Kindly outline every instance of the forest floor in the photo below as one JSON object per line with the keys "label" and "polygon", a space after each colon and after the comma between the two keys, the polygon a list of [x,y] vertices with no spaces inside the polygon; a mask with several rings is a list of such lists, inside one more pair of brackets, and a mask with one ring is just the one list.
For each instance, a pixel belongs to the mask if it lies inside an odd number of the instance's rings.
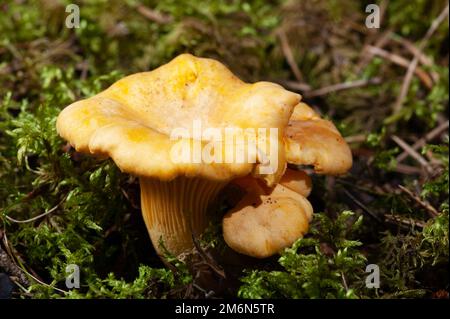
{"label": "forest floor", "polygon": [[[80,28],[66,28],[66,1],[44,0],[7,0],[0,3],[0,289],[0,295],[15,298],[210,298],[225,297],[262,298],[448,298],[449,294],[448,75],[449,50],[448,5],[447,1],[377,1],[380,11],[380,28],[367,28],[365,8],[371,1],[266,1],[262,0],[206,1],[200,5],[191,0],[72,1],[80,7]],[[77,153],[56,134],[55,121],[60,110],[74,101],[96,94],[123,76],[157,67],[183,52],[220,60],[245,81],[272,81],[301,94],[304,100],[323,116],[333,121],[352,149],[355,164],[347,175],[336,177],[314,175],[311,200],[315,213],[309,234],[278,256],[261,260],[230,254],[221,237],[220,222],[213,223],[199,241],[199,247],[182,260],[168,256],[169,264],[162,264],[152,247],[139,209],[139,186],[137,180],[121,173],[111,160],[99,161]],[[65,286],[67,264],[77,264],[81,271],[81,288],[69,289]],[[377,265],[380,276],[379,289],[366,286],[368,264]]]}

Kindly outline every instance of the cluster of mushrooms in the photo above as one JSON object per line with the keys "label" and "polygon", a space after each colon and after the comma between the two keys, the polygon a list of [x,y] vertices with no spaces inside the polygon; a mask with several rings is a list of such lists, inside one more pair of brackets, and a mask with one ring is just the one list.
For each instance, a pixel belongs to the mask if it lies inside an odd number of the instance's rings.
{"label": "cluster of mushrooms", "polygon": [[[155,249],[161,255],[160,239],[166,249],[176,256],[193,248],[193,234],[198,237],[210,222],[210,208],[224,187],[232,183],[241,189],[243,195],[234,208],[223,217],[223,234],[225,242],[234,250],[242,254],[259,258],[268,257],[289,246],[307,232],[314,210],[306,198],[311,190],[311,179],[304,171],[287,168],[287,164],[312,166],[317,174],[344,174],[352,165],[351,151],[332,122],[320,118],[310,107],[300,102],[301,96],[270,82],[245,83],[232,74],[224,65],[215,60],[195,57],[189,54],[182,54],[166,64],[150,72],[138,73],[125,77],[95,96],[71,104],[60,113],[57,120],[57,132],[78,151],[104,158],[110,157],[122,171],[139,177],[141,193],[141,207],[144,220]],[[276,128],[279,133],[276,141],[279,145],[276,164],[271,173],[261,173],[262,158],[252,163],[210,163],[174,162],[170,156],[176,141],[170,138],[172,131],[177,128],[192,130],[193,120],[200,120],[205,127],[268,128]],[[191,145],[192,140],[186,138],[185,143]]]}

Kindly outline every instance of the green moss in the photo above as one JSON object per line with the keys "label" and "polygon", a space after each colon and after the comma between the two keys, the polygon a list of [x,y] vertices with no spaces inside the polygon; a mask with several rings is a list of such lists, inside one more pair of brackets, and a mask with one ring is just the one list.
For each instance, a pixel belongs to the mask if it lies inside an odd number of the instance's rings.
{"label": "green moss", "polygon": [[352,235],[362,223],[362,216],[352,222],[353,212],[345,211],[340,214],[336,220],[332,220],[324,214],[317,214],[311,231],[311,235],[306,238],[298,240],[291,248],[285,249],[278,261],[284,270],[278,271],[266,271],[248,270],[246,276],[241,279],[243,283],[238,294],[241,298],[356,298],[355,288],[359,288],[366,260],[357,247],[362,246],[361,242],[352,239]]}
{"label": "green moss", "polygon": [[[17,297],[50,298],[161,298],[182,297],[201,281],[190,263],[168,256],[171,265],[163,265],[153,250],[139,210],[138,185],[134,179],[121,173],[111,160],[101,161],[76,153],[56,134],[55,119],[60,110],[74,101],[96,94],[125,75],[157,67],[183,51],[221,60],[245,81],[269,80],[283,83],[297,81],[281,47],[276,31],[283,27],[304,81],[313,88],[362,79],[380,78],[382,83],[339,91],[305,100],[334,121],[344,135],[366,135],[366,142],[352,143],[355,166],[349,175],[333,178],[314,177],[314,188],[310,199],[317,212],[310,234],[283,252],[277,261],[243,262],[240,268],[223,266],[230,278],[243,278],[238,285],[231,280],[219,284],[228,288],[226,294],[245,298],[278,297],[306,298],[429,297],[439,290],[448,288],[448,139],[436,138],[423,147],[423,157],[432,152],[433,174],[399,174],[396,158],[402,151],[390,138],[394,133],[412,144],[448,118],[448,28],[442,24],[431,38],[424,52],[430,59],[430,65],[418,65],[435,79],[429,89],[415,76],[400,112],[393,114],[392,107],[397,99],[406,70],[377,56],[361,67],[362,52],[368,35],[364,30],[364,1],[340,1],[207,1],[199,5],[189,1],[104,1],[75,1],[81,8],[81,26],[77,29],[65,28],[65,6],[73,1],[8,1],[0,5],[0,170],[0,229],[21,266],[29,275],[32,286],[19,291]],[[415,44],[424,36],[431,22],[445,5],[444,1],[419,1],[413,6],[405,0],[388,3],[383,28],[393,30],[393,38],[403,38]],[[201,244],[217,250],[217,255],[226,254],[226,245],[221,236],[220,217],[229,207],[225,205],[219,209],[209,230],[200,240]],[[381,266],[381,289],[364,288],[365,267],[368,262]],[[80,265],[82,286],[78,291],[65,288],[65,269],[68,264]],[[163,24],[142,16],[137,8],[140,3],[169,17]],[[407,187],[438,211],[437,217],[397,188],[399,184]],[[412,53],[393,40],[383,48],[409,60]],[[408,157],[400,164],[421,167],[414,159]],[[388,221],[387,215],[394,215],[405,222]],[[214,289],[210,280],[203,290]]]}

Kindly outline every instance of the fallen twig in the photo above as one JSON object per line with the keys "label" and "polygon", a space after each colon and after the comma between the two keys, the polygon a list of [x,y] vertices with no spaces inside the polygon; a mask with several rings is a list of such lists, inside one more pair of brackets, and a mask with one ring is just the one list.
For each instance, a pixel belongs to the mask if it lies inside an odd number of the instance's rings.
{"label": "fallen twig", "polygon": [[25,220],[18,220],[11,217],[5,214],[5,218],[10,221],[16,223],[26,223],[31,222],[46,216],[52,213],[64,202],[66,198],[64,197],[62,201],[48,211],[41,214],[32,218]]}
{"label": "fallen twig", "polygon": [[286,34],[281,28],[277,33],[278,36],[280,40],[281,44],[282,51],[290,68],[292,71],[297,81],[301,83],[303,82],[303,77],[299,68],[298,67],[296,62],[291,48],[288,41]]}
{"label": "fallen twig", "polygon": [[382,33],[376,41],[373,46],[368,44],[371,41],[369,41],[364,45],[363,49],[360,54],[360,60],[356,68],[359,72],[368,65],[371,60],[372,59],[374,54],[367,49],[370,47],[383,48],[389,41],[389,37],[392,32],[391,30],[386,30],[386,31]]}
{"label": "fallen twig", "polygon": [[399,223],[405,226],[413,226],[423,228],[425,227],[425,223],[418,221],[414,221],[416,220],[402,218],[398,216],[391,214],[385,214],[384,217],[385,217],[387,222],[394,222],[395,224]]}
{"label": "fallen twig", "polygon": [[352,195],[349,191],[345,190],[344,189],[344,193],[358,206],[365,212],[375,219],[377,221],[380,223],[382,223],[382,221],[378,215],[374,213],[369,209],[361,202]]}
{"label": "fallen twig", "polygon": [[[423,65],[430,67],[434,64],[433,63],[431,59],[417,48],[412,42],[396,34],[390,32],[389,36],[392,40],[399,43],[414,55],[417,54],[419,57],[419,62]],[[429,73],[435,83],[439,80],[439,74],[436,72],[432,71]]]}
{"label": "fallen twig", "polygon": [[439,15],[432,23],[426,34],[418,46],[413,58],[409,65],[401,87],[400,93],[393,107],[393,112],[394,114],[398,113],[401,109],[408,92],[414,72],[418,64],[420,55],[423,50],[426,46],[429,40],[433,34],[439,26],[445,19],[449,13],[449,7],[448,2],[443,11]]}
{"label": "fallen twig", "polygon": [[8,255],[0,246],[0,267],[10,275],[16,277],[19,283],[23,286],[28,287],[30,284],[25,274],[20,267],[19,267],[10,259]]}
{"label": "fallen twig", "polygon": [[217,274],[222,278],[226,278],[226,276],[225,272],[221,266],[217,264],[217,262],[210,256],[209,256],[201,246],[193,230],[192,222],[189,224],[192,236],[194,247],[202,258],[205,263]]}
{"label": "fallen twig", "polygon": [[423,157],[415,150],[409,145],[404,141],[396,135],[391,135],[391,139],[396,143],[406,152],[413,158],[429,171],[431,171],[431,167],[427,160]]}
{"label": "fallen twig", "polygon": [[439,215],[439,212],[429,203],[425,200],[422,199],[411,191],[405,187],[401,185],[398,185],[399,189],[405,193],[411,198],[418,204],[426,210],[431,216],[431,217],[435,217]]}
{"label": "fallen twig", "polygon": [[348,136],[344,138],[347,143],[360,143],[366,141],[367,137],[367,135],[365,134],[357,134],[359,135]]}
{"label": "fallen twig", "polygon": [[296,91],[300,91],[302,92],[311,90],[311,88],[308,84],[304,83],[297,82],[293,81],[279,81],[279,83],[289,89]]}
{"label": "fallen twig", "polygon": [[[428,133],[422,138],[416,141],[411,147],[412,149],[416,151],[421,147],[422,147],[429,141],[433,139],[441,134],[449,128],[449,121],[447,120],[448,121],[444,122],[437,127],[432,130]],[[408,157],[409,153],[405,151],[396,157],[396,160],[398,163],[401,162]]]}
{"label": "fallen twig", "polygon": [[195,248],[202,258],[205,263],[217,274],[222,278],[226,278],[226,275],[224,271],[221,266],[216,263],[215,260],[208,255],[201,246],[196,237],[192,233],[192,238],[194,245]]}
{"label": "fallen twig", "polygon": [[349,289],[347,283],[346,278],[343,272],[341,272],[341,276],[343,285],[346,291],[347,293]]}
{"label": "fallen twig", "polygon": [[403,164],[397,163],[395,168],[394,170],[399,173],[408,175],[417,174],[419,175],[423,173],[423,170],[417,167],[412,166]]}
{"label": "fallen twig", "polygon": [[[385,50],[378,47],[372,46],[369,45],[366,50],[372,54],[383,58],[395,64],[403,67],[408,68],[411,62],[399,55],[398,55]],[[433,85],[433,81],[429,74],[422,69],[418,67],[414,70],[415,73],[426,87],[430,89]]]}
{"label": "fallen twig", "polygon": [[363,79],[351,82],[345,82],[332,85],[320,88],[320,89],[309,91],[304,92],[304,96],[309,98],[314,97],[325,95],[334,92],[349,89],[365,86],[373,84],[380,84],[381,82],[381,78],[375,77],[376,78],[368,79]]}
{"label": "fallen twig", "polygon": [[173,18],[170,16],[149,8],[143,5],[138,5],[137,7],[137,11],[143,16],[148,19],[156,23],[161,24],[167,24],[173,21]]}

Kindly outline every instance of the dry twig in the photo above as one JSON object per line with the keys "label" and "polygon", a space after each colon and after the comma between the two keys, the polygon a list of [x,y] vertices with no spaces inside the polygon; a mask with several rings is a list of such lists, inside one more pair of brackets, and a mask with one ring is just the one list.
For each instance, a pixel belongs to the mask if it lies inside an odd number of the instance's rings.
{"label": "dry twig", "polygon": [[5,215],[5,218],[10,221],[16,223],[26,223],[31,222],[46,216],[52,213],[65,201],[66,197],[64,197],[62,201],[48,211],[29,219],[25,220],[18,220],[11,217],[7,215]]}
{"label": "dry twig", "polygon": [[[412,149],[416,151],[421,147],[422,147],[429,141],[435,138],[447,130],[448,130],[449,126],[449,121],[447,120],[448,121],[444,122],[425,135],[425,136],[414,143],[411,147]],[[409,153],[405,151],[398,155],[396,159],[397,163],[401,162],[408,157]]]}
{"label": "dry twig", "polygon": [[[397,42],[413,54],[413,56],[417,54],[419,58],[419,62],[423,65],[430,67],[433,65],[433,61],[426,55],[423,52],[419,51],[417,47],[410,41],[396,34],[390,33],[389,38],[396,42]],[[435,83],[439,80],[439,75],[438,73],[434,71],[430,71],[429,73]]]}
{"label": "dry twig", "polygon": [[345,190],[344,189],[344,193],[358,206],[365,212],[375,219],[377,221],[381,223],[382,221],[378,215],[374,213],[369,209],[360,201],[353,196],[349,191]]}
{"label": "dry twig", "polygon": [[435,217],[439,215],[439,213],[430,203],[425,200],[422,199],[418,196],[408,189],[401,185],[398,186],[398,187],[418,204],[422,207],[429,213],[431,217]]}
{"label": "dry twig", "polygon": [[308,84],[304,83],[297,82],[293,81],[278,81],[279,83],[289,89],[296,91],[300,91],[302,92],[311,90],[311,88]]}
{"label": "dry twig", "polygon": [[29,286],[29,282],[25,274],[20,267],[19,267],[11,260],[6,252],[0,247],[0,268],[2,269],[10,275],[16,277],[18,282],[23,286],[27,287]]}
{"label": "dry twig", "polygon": [[418,64],[420,56],[420,52],[422,52],[426,46],[429,40],[441,23],[445,20],[449,13],[449,6],[447,2],[446,7],[432,23],[426,34],[418,46],[413,58],[409,66],[401,87],[400,93],[393,107],[394,114],[398,113],[401,109],[408,92],[412,79],[415,70]]}
{"label": "dry twig", "polygon": [[143,5],[138,5],[137,7],[137,11],[143,16],[148,19],[156,23],[161,24],[167,24],[173,21],[173,18],[170,16],[149,8]]}
{"label": "dry twig", "polygon": [[292,71],[297,81],[301,83],[303,82],[303,77],[299,68],[298,67],[296,62],[291,48],[288,41],[286,34],[281,28],[277,33],[278,36],[280,40],[281,44],[282,51],[290,68]]}
{"label": "dry twig", "polygon": [[381,49],[388,43],[390,38],[389,37],[392,32],[391,30],[387,30],[381,34],[376,41],[373,46],[368,44],[371,41],[369,41],[364,45],[363,49],[360,54],[360,60],[356,68],[358,72],[359,72],[367,66],[373,57],[373,53],[369,52],[369,47],[375,47]]}
{"label": "dry twig", "polygon": [[410,175],[417,174],[419,175],[423,173],[423,170],[417,167],[402,164],[398,163],[397,164],[394,170],[395,171],[402,174]]}
{"label": "dry twig", "polygon": [[427,160],[423,157],[415,150],[408,144],[396,135],[392,135],[391,139],[396,143],[406,152],[413,158],[430,172],[431,171],[431,167]]}
{"label": "dry twig", "polygon": [[381,82],[381,78],[375,77],[376,78],[368,79],[369,80],[364,79],[351,82],[345,82],[332,85],[320,88],[320,89],[309,91],[304,92],[304,96],[310,98],[325,95],[334,92],[349,89],[365,86],[373,84],[380,84]]}
{"label": "dry twig", "polygon": [[348,136],[344,138],[346,142],[350,144],[351,143],[360,143],[366,141],[367,137],[367,135],[365,134],[357,134],[359,135]]}
{"label": "dry twig", "polygon": [[425,227],[425,223],[423,223],[423,222],[410,219],[405,219],[395,215],[391,214],[385,214],[384,216],[387,222],[395,223],[395,224],[399,223],[403,226],[412,226],[416,227],[423,228]]}
{"label": "dry twig", "polygon": [[[408,68],[411,62],[399,55],[398,55],[385,50],[378,47],[372,46],[368,46],[366,50],[372,54],[372,55],[376,55],[390,61],[395,64],[403,67]],[[427,88],[431,88],[433,84],[433,81],[429,74],[422,69],[418,67],[414,70],[415,73]]]}

